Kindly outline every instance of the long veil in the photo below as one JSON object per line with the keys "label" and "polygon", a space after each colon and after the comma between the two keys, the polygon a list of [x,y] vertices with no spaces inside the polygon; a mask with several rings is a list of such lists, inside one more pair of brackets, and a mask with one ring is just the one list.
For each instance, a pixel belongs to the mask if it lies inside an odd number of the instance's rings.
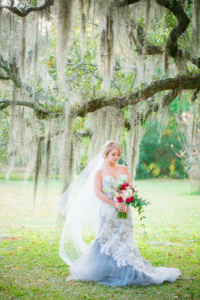
{"label": "long veil", "polygon": [[94,179],[95,173],[98,169],[102,167],[105,162],[101,151],[96,157],[94,157],[86,167],[78,176],[69,187],[61,196],[60,198],[54,206],[61,214],[65,216],[65,221],[63,229],[61,236],[59,249],[59,253],[61,257],[69,266],[76,260],[77,260],[87,247],[87,243],[83,240],[90,235],[91,237],[95,234],[97,229],[98,211],[99,205],[101,200],[96,196],[94,188]]}

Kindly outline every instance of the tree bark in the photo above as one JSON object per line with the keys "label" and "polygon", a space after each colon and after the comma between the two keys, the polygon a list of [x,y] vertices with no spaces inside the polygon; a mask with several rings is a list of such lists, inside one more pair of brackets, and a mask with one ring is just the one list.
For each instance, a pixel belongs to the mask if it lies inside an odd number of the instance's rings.
{"label": "tree bark", "polygon": [[53,5],[54,4],[54,0],[45,0],[45,3],[39,7],[30,7],[26,9],[23,11],[19,10],[17,7],[11,6],[1,6],[0,9],[7,9],[14,14],[18,15],[20,17],[26,17],[29,13],[34,12],[38,12],[43,10]]}

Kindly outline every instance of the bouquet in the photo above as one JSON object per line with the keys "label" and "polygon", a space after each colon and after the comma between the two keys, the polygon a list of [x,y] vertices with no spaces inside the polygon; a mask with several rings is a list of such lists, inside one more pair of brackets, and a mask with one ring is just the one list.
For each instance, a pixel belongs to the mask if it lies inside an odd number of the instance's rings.
{"label": "bouquet", "polygon": [[[118,184],[115,190],[110,189],[106,187],[104,188],[103,189],[104,192],[109,192],[112,196],[114,200],[120,203],[125,203],[126,207],[131,206],[137,209],[139,214],[141,214],[144,210],[143,211],[144,206],[147,206],[150,202],[143,199],[138,196],[137,192],[128,182],[124,181],[122,183]],[[128,213],[119,211],[117,215],[118,218],[127,218],[127,214]],[[140,220],[141,220],[145,217],[141,217]]]}

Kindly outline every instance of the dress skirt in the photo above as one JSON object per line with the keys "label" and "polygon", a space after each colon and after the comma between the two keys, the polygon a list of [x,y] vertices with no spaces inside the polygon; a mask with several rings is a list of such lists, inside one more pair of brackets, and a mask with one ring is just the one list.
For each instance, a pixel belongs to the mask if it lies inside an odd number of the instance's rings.
{"label": "dress skirt", "polygon": [[[70,272],[71,274],[68,278],[68,280],[72,279],[86,281],[94,281],[100,284],[108,285],[114,287],[119,286],[123,287],[129,285],[143,285],[160,284],[165,281],[172,282],[176,280],[179,276],[181,274],[180,270],[173,268],[157,267],[159,268],[151,268],[151,273],[148,267],[146,273],[145,271],[137,270],[134,266],[130,265],[119,267],[117,266],[117,262],[111,257],[104,254],[101,254],[100,247],[97,240],[94,240],[88,249],[70,268]],[[146,263],[150,264],[149,262]]]}

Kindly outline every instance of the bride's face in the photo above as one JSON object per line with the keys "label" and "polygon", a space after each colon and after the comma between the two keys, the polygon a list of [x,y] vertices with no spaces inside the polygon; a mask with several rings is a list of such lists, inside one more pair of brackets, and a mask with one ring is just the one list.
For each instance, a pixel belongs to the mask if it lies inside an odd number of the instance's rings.
{"label": "bride's face", "polygon": [[121,157],[120,152],[117,148],[113,148],[108,154],[107,156],[107,160],[112,163],[117,163],[120,157]]}

